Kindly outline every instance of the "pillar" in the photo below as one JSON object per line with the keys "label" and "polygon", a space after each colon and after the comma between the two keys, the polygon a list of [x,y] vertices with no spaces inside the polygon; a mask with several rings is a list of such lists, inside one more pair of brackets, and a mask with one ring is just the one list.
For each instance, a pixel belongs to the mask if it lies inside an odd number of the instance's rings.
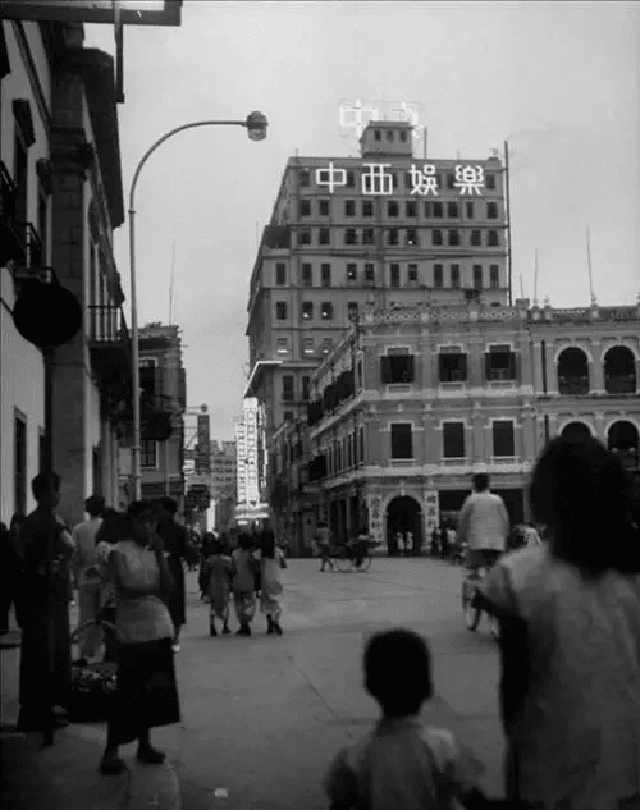
{"label": "pillar", "polygon": [[539,395],[543,394],[543,381],[542,372],[541,349],[541,341],[535,341],[532,345],[532,382],[535,394]]}
{"label": "pillar", "polygon": [[601,355],[601,344],[599,340],[593,340],[591,346],[593,360],[589,361],[590,391],[593,394],[601,395],[605,393],[604,372],[604,364],[600,357]]}
{"label": "pillar", "polygon": [[484,339],[472,338],[469,342],[468,380],[469,387],[474,388],[482,387],[484,376],[482,367],[483,359]]}
{"label": "pillar", "polygon": [[558,395],[558,374],[557,365],[554,359],[554,348],[553,341],[546,342],[546,359],[547,381],[547,387],[549,395]]}

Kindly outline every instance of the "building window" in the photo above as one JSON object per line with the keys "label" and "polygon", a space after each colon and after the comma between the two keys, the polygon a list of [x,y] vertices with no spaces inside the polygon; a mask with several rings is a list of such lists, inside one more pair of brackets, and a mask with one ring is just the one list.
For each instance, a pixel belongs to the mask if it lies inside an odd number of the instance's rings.
{"label": "building window", "polygon": [[487,219],[498,219],[498,206],[497,202],[491,201],[487,203]]}
{"label": "building window", "polygon": [[21,414],[15,413],[14,418],[14,451],[13,455],[14,467],[14,512],[19,513],[23,515],[27,515],[27,425],[26,420]]}
{"label": "building window", "polygon": [[287,320],[288,314],[288,306],[287,302],[282,301],[278,301],[276,304],[276,320]]}
{"label": "building window", "polygon": [[353,321],[357,319],[358,311],[358,302],[348,302],[347,307],[347,316],[349,321]]}
{"label": "building window", "polygon": [[466,217],[469,220],[473,220],[475,217],[475,207],[473,202],[468,201],[465,203]]}
{"label": "building window", "polygon": [[488,241],[487,243],[489,247],[499,247],[499,235],[497,230],[488,230]]}
{"label": "building window", "polygon": [[347,266],[347,281],[357,281],[357,264],[349,263]]}
{"label": "building window", "polygon": [[289,353],[289,346],[287,338],[277,338],[277,355],[285,355]]}
{"label": "building window", "polygon": [[391,455],[392,459],[403,459],[408,460],[413,458],[412,439],[412,424],[391,424]]}
{"label": "building window", "polygon": [[407,218],[413,218],[417,217],[417,205],[416,201],[407,201],[405,204],[405,214]]}
{"label": "building window", "polygon": [[299,217],[311,216],[311,200],[307,199],[303,199],[299,201]]}
{"label": "building window", "polygon": [[393,142],[394,138],[394,134],[392,130],[387,130],[386,134],[387,136],[387,141],[389,142]]}
{"label": "building window", "polygon": [[330,245],[330,228],[320,228],[319,233],[319,245]]}
{"label": "building window", "polygon": [[399,213],[399,206],[397,201],[388,201],[388,217],[398,217]]}
{"label": "building window", "polygon": [[286,286],[286,265],[283,263],[276,263],[276,286]]}
{"label": "building window", "polygon": [[449,230],[448,235],[448,242],[449,246],[459,246],[460,242],[460,238],[458,230]]}
{"label": "building window", "polygon": [[302,320],[313,320],[313,302],[302,302]]}
{"label": "building window", "polygon": [[141,440],[141,468],[157,468],[158,464],[158,443],[154,440]]}
{"label": "building window", "polygon": [[345,232],[345,244],[350,245],[357,245],[357,231],[354,229],[347,229]]}
{"label": "building window", "polygon": [[495,190],[496,186],[496,178],[494,174],[485,174],[485,182],[486,188],[491,190]]}
{"label": "building window", "polygon": [[392,264],[390,267],[390,287],[396,289],[400,287],[400,269],[399,264]]}
{"label": "building window", "polygon": [[311,230],[302,230],[298,232],[298,245],[302,246],[306,246],[311,245]]}
{"label": "building window", "polygon": [[291,375],[284,375],[282,379],[282,399],[285,401],[294,401],[294,377]]}
{"label": "building window", "polygon": [[19,223],[24,223],[28,221],[28,187],[29,183],[28,160],[28,150],[20,129],[16,125],[14,140],[14,182],[16,187],[15,208],[15,221]]}
{"label": "building window", "polygon": [[362,243],[364,245],[375,245],[375,228],[363,228]]}
{"label": "building window", "polygon": [[323,341],[322,351],[323,355],[327,355],[330,354],[331,350],[332,350],[333,342],[331,338],[325,338]]}
{"label": "building window", "polygon": [[319,216],[329,216],[330,210],[330,204],[328,200],[320,200],[318,204],[319,204]]}
{"label": "building window", "polygon": [[304,339],[304,348],[303,350],[305,355],[309,356],[310,355],[315,355],[316,351],[314,341],[313,339]]}
{"label": "building window", "polygon": [[354,170],[347,170],[346,177],[346,188],[356,188],[356,178]]}
{"label": "building window", "polygon": [[444,214],[444,206],[442,202],[433,202],[433,218],[437,218],[439,219],[443,218]]}
{"label": "building window", "polygon": [[403,353],[383,355],[380,359],[381,369],[381,382],[386,385],[405,384],[412,384],[415,380],[415,363],[413,354]]}
{"label": "building window", "polygon": [[424,203],[424,215],[426,219],[430,219],[432,216],[432,210],[433,212],[432,204],[429,200]]}
{"label": "building window", "polygon": [[441,230],[437,229],[432,231],[432,246],[443,246],[443,234]]}
{"label": "building window", "polygon": [[288,410],[283,412],[283,423],[285,423],[289,422],[293,420],[293,411]]}
{"label": "building window", "polygon": [[441,289],[444,285],[444,281],[443,264],[434,264],[434,288]]}
{"label": "building window", "polygon": [[327,288],[331,286],[331,264],[321,264],[321,285],[323,288]]}
{"label": "building window", "polygon": [[38,183],[38,201],[37,224],[38,233],[41,243],[41,266],[48,266],[48,254],[47,250],[48,244],[48,197],[40,177]]}
{"label": "building window", "polygon": [[374,140],[378,142],[382,141],[381,140],[381,131],[377,129],[375,130],[374,131]]}
{"label": "building window", "polygon": [[351,217],[356,216],[356,202],[353,200],[347,200],[345,203],[345,215]]}
{"label": "building window", "polygon": [[508,344],[506,345],[494,345],[490,347],[488,352],[485,353],[485,374],[487,381],[496,381],[515,380],[517,376],[517,367],[516,356]]}
{"label": "building window", "polygon": [[515,446],[514,425],[513,421],[507,420],[498,420],[493,422],[492,426],[493,438],[493,456],[496,458],[515,458]]}
{"label": "building window", "polygon": [[455,176],[453,173],[449,173],[446,175],[447,181],[447,189],[449,190],[453,190],[455,186]]}
{"label": "building window", "polygon": [[443,425],[443,458],[448,459],[460,459],[465,457],[465,426],[463,422],[445,422]]}
{"label": "building window", "polygon": [[373,201],[369,200],[362,202],[362,217],[372,217],[374,214],[374,210]]}
{"label": "building window", "polygon": [[419,243],[418,238],[418,232],[416,228],[410,228],[406,230],[405,242],[407,246],[418,246]]}
{"label": "building window", "polygon": [[457,219],[459,215],[459,208],[457,202],[447,202],[447,214],[448,218],[453,219]]}
{"label": "building window", "polygon": [[400,140],[401,142],[406,143],[408,139],[408,133],[405,131],[401,131],[399,134]]}
{"label": "building window", "polygon": [[499,265],[490,265],[490,274],[489,285],[491,289],[498,289],[500,286],[499,269]]}
{"label": "building window", "polygon": [[395,246],[399,244],[399,228],[393,228],[388,230],[388,245]]}
{"label": "building window", "polygon": [[481,231],[477,229],[472,229],[470,235],[470,246],[477,247],[481,246]]}
{"label": "building window", "polygon": [[452,264],[450,268],[451,276],[451,287],[454,289],[460,289],[460,266],[457,264]]}
{"label": "building window", "polygon": [[307,402],[310,398],[310,384],[311,380],[310,376],[302,376],[301,382],[302,384],[302,399]]}
{"label": "building window", "polygon": [[309,263],[303,263],[301,267],[302,279],[302,286],[308,288],[312,288],[312,265]]}
{"label": "building window", "polygon": [[439,381],[444,383],[455,382],[464,382],[467,378],[467,357],[457,346],[450,349],[445,348],[440,350],[439,356]]}
{"label": "building window", "polygon": [[483,289],[483,270],[482,265],[473,265],[473,289],[479,291]]}
{"label": "building window", "polygon": [[364,269],[364,280],[368,282],[375,282],[375,265],[371,263],[366,263]]}
{"label": "building window", "polygon": [[334,314],[333,308],[333,304],[329,302],[323,302],[321,306],[321,317],[323,321],[333,320]]}
{"label": "building window", "polygon": [[408,280],[410,283],[414,283],[418,281],[418,266],[415,264],[408,264]]}
{"label": "building window", "polygon": [[298,182],[301,187],[310,187],[310,171],[307,169],[298,169]]}

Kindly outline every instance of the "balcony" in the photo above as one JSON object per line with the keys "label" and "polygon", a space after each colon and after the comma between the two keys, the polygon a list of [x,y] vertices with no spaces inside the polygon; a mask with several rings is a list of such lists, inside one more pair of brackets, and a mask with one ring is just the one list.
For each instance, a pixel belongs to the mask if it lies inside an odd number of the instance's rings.
{"label": "balcony", "polygon": [[627,394],[636,394],[636,378],[635,374],[629,374],[627,375],[605,375],[605,389],[607,393],[616,395]]}
{"label": "balcony", "polygon": [[20,238],[20,232],[15,221],[17,189],[4,163],[0,161],[0,266],[4,266],[8,262],[12,260],[24,260],[24,247]]}
{"label": "balcony", "polygon": [[590,389],[589,376],[558,376],[558,389],[560,394],[564,396],[581,396],[589,394]]}
{"label": "balcony", "polygon": [[113,306],[88,306],[87,311],[87,335],[90,352],[92,369],[96,377],[108,407],[115,408],[122,403],[126,403],[129,410],[132,380],[131,360],[132,356],[131,341],[122,308]]}

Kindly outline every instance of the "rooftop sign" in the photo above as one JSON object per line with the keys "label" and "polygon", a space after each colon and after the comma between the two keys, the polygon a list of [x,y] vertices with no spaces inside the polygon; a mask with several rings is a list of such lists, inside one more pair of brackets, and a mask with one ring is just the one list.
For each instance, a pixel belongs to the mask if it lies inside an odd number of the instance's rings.
{"label": "rooftop sign", "polygon": [[[393,195],[393,175],[387,171],[393,164],[387,163],[364,163],[365,170],[361,176],[361,190],[363,195]],[[480,165],[467,165],[457,164],[455,168],[455,179],[454,188],[458,189],[461,196],[481,196],[485,187],[484,168]],[[424,163],[421,169],[414,163],[408,173],[411,178],[412,188],[411,195],[431,196],[438,197],[440,188],[435,165]],[[335,167],[334,162],[329,160],[328,167],[316,169],[316,185],[327,188],[330,194],[337,188],[347,186],[347,169]]]}

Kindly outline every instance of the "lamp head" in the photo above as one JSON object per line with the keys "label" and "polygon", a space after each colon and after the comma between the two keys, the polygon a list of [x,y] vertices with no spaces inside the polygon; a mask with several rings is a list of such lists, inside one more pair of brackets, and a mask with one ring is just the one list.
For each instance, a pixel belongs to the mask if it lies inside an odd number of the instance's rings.
{"label": "lamp head", "polygon": [[259,111],[252,111],[247,117],[246,122],[246,126],[249,138],[254,141],[260,141],[265,139],[268,125],[266,116]]}

